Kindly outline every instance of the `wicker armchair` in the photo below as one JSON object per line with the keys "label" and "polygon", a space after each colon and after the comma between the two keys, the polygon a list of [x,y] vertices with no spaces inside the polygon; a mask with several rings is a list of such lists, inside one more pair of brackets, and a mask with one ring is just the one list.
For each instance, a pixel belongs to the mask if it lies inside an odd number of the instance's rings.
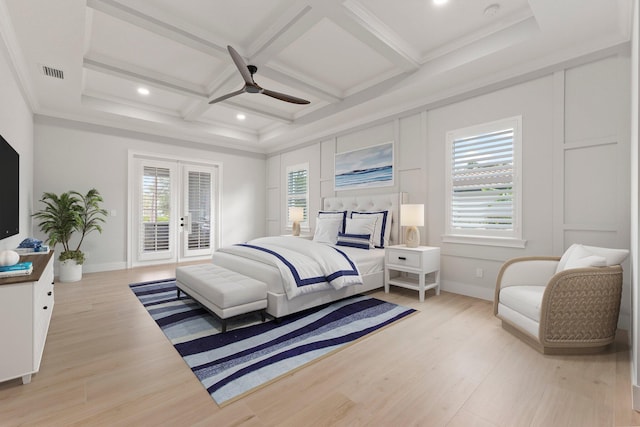
{"label": "wicker armchair", "polygon": [[547,354],[586,354],[601,351],[614,340],[618,320],[622,289],[622,269],[620,265],[598,267],[572,268],[557,272],[561,257],[523,257],[509,260],[502,266],[497,278],[494,302],[494,314],[501,319],[503,328],[512,333],[542,353]]}

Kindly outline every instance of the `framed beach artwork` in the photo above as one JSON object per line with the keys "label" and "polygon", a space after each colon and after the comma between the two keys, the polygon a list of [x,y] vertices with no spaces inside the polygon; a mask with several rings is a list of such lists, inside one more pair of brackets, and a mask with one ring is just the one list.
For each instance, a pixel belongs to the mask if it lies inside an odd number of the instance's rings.
{"label": "framed beach artwork", "polygon": [[394,185],[393,172],[393,141],[377,145],[346,152],[336,153],[335,158],[335,191],[390,186]]}

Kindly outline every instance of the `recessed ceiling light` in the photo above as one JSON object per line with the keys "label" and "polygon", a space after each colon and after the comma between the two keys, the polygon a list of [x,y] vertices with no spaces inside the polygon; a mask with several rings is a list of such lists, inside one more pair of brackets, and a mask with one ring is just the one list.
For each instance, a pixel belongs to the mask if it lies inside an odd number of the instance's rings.
{"label": "recessed ceiling light", "polygon": [[149,89],[143,87],[139,87],[137,90],[137,92],[141,95],[149,95],[150,92]]}
{"label": "recessed ceiling light", "polygon": [[433,0],[433,4],[437,6],[440,6],[445,4],[449,1],[447,0]]}
{"label": "recessed ceiling light", "polygon": [[241,121],[246,119],[246,115],[241,113],[238,113],[236,116],[237,120],[241,120]]}

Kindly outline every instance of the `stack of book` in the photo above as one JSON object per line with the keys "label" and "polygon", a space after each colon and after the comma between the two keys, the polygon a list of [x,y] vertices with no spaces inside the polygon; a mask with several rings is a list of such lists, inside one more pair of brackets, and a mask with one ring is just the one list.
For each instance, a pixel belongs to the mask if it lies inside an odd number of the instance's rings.
{"label": "stack of book", "polygon": [[17,264],[9,266],[0,266],[0,278],[15,276],[28,275],[33,272],[33,267],[32,262],[21,262]]}

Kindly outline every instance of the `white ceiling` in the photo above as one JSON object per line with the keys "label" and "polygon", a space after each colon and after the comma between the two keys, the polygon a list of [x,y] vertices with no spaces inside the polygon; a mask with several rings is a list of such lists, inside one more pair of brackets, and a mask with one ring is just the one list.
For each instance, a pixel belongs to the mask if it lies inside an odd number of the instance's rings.
{"label": "white ceiling", "polygon": [[[551,67],[558,63],[629,48],[632,0],[451,0],[440,7],[427,0],[0,0],[0,31],[32,107],[37,114],[133,130],[207,144],[267,153],[322,137],[371,120],[437,102]],[[259,67],[254,80],[264,88],[310,100],[308,105],[289,104],[260,94],[242,94],[210,106],[208,101],[241,88],[244,83],[225,46],[232,45],[248,63]],[[64,80],[44,75],[43,65],[64,71]],[[145,97],[136,92],[141,85],[151,92]],[[235,118],[238,112],[247,115],[243,122]],[[494,14],[486,11],[492,4],[498,7]]]}

